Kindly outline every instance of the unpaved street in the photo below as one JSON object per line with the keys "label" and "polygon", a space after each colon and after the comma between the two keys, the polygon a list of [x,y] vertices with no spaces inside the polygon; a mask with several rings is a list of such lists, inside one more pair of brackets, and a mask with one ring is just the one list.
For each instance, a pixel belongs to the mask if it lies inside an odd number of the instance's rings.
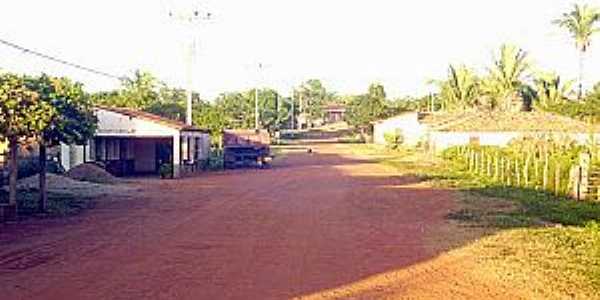
{"label": "unpaved street", "polygon": [[99,203],[95,209],[61,223],[47,226],[28,226],[28,233],[3,232],[0,237],[0,299],[286,299],[300,297],[319,299],[352,298],[510,298],[505,289],[468,272],[470,258],[444,255],[431,246],[432,241],[441,241],[448,222],[444,217],[455,204],[452,192],[420,187],[414,178],[398,176],[390,169],[370,161],[340,155],[341,144],[317,146],[313,155],[300,150],[278,160],[275,167],[269,170],[241,170],[203,174],[198,177],[174,181],[140,180],[143,191],[130,198]]}

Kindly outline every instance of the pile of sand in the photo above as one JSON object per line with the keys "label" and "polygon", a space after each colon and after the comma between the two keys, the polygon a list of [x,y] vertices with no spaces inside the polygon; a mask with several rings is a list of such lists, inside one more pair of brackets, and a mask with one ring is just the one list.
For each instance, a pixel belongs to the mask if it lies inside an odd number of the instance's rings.
{"label": "pile of sand", "polygon": [[102,168],[95,164],[91,163],[85,163],[74,167],[67,172],[66,175],[68,177],[75,180],[84,181],[95,183],[108,184],[114,184],[120,181],[115,177]]}
{"label": "pile of sand", "polygon": [[[72,195],[82,197],[96,197],[109,194],[127,194],[133,191],[132,187],[125,185],[108,185],[75,180],[68,177],[49,173],[47,175],[47,188],[49,192]],[[19,190],[37,191],[39,187],[39,175],[36,175],[19,180],[17,186]]]}

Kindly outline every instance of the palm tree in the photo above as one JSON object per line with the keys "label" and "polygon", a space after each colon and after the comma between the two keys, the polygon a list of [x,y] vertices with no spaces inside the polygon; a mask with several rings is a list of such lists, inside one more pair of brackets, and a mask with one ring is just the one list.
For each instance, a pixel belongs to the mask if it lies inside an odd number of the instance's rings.
{"label": "palm tree", "polygon": [[573,94],[573,88],[574,82],[570,80],[566,81],[562,80],[558,75],[551,73],[540,73],[534,81],[535,83],[538,104],[545,108],[552,105],[564,102],[569,96]]}
{"label": "palm tree", "polygon": [[482,82],[482,88],[485,93],[493,99],[492,108],[500,106],[503,110],[509,110],[512,103],[518,97],[523,85],[523,81],[529,72],[531,65],[527,57],[527,53],[521,49],[515,46],[506,44],[501,46],[499,57],[496,57],[493,65],[489,70],[488,78]]}
{"label": "palm tree", "polygon": [[478,79],[475,73],[467,67],[463,65],[456,67],[450,64],[448,71],[448,77],[444,80],[432,80],[428,81],[428,84],[435,84],[439,89],[439,93],[441,100],[442,110],[463,110],[476,105],[478,94]]}
{"label": "palm tree", "polygon": [[600,12],[597,8],[586,5],[581,5],[575,4],[573,10],[563,14],[560,18],[553,21],[553,24],[555,24],[562,28],[567,29],[575,41],[575,45],[580,54],[579,61],[579,82],[578,99],[581,99],[583,91],[583,72],[584,56],[590,46],[592,36],[600,30],[596,25],[599,20],[600,22]]}

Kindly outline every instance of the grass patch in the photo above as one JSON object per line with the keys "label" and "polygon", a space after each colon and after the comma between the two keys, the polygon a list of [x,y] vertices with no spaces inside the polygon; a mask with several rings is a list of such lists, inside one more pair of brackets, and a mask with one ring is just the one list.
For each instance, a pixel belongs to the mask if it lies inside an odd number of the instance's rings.
{"label": "grass patch", "polygon": [[371,145],[353,145],[352,153],[371,156],[382,164],[395,167],[401,175],[415,175],[430,183],[433,187],[454,189],[459,191],[461,207],[456,211],[450,213],[447,217],[469,226],[485,227],[495,233],[474,243],[472,247],[475,256],[481,259],[483,269],[492,269],[502,277],[498,280],[506,280],[528,289],[533,288],[543,298],[566,298],[600,299],[600,222],[600,203],[576,201],[528,188],[505,187],[483,177],[478,177],[462,171],[463,167],[454,162],[447,161],[427,155],[422,152],[406,149],[395,151]]}
{"label": "grass patch", "polygon": [[[47,210],[45,216],[50,217],[63,217],[77,214],[89,208],[93,207],[93,200],[89,198],[77,197],[71,194],[65,194],[61,193],[49,192],[48,195]],[[37,213],[39,193],[36,191],[19,191],[17,199],[17,204],[20,217],[21,216],[29,216],[36,215]],[[8,197],[7,193],[2,193],[0,196],[0,202],[8,202]]]}

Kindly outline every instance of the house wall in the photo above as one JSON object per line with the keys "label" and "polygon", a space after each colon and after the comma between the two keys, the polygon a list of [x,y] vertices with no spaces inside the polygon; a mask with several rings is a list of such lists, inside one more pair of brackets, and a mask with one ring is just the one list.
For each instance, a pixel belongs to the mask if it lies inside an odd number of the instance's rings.
{"label": "house wall", "polygon": [[426,137],[427,126],[418,122],[418,113],[408,113],[376,123],[373,127],[373,141],[375,144],[386,145],[385,136],[387,134],[392,134],[396,132],[401,133],[404,138],[404,144],[411,146],[415,146]]}
{"label": "house wall", "polygon": [[97,136],[125,136],[148,137],[170,137],[179,133],[179,131],[170,127],[138,118],[134,118],[121,114],[101,109],[96,109],[96,115],[98,118],[98,125]]}
{"label": "house wall", "polygon": [[60,148],[60,156],[61,164],[66,171],[67,171],[76,166],[80,164],[84,163],[84,146],[74,145],[68,145],[61,143]]}

